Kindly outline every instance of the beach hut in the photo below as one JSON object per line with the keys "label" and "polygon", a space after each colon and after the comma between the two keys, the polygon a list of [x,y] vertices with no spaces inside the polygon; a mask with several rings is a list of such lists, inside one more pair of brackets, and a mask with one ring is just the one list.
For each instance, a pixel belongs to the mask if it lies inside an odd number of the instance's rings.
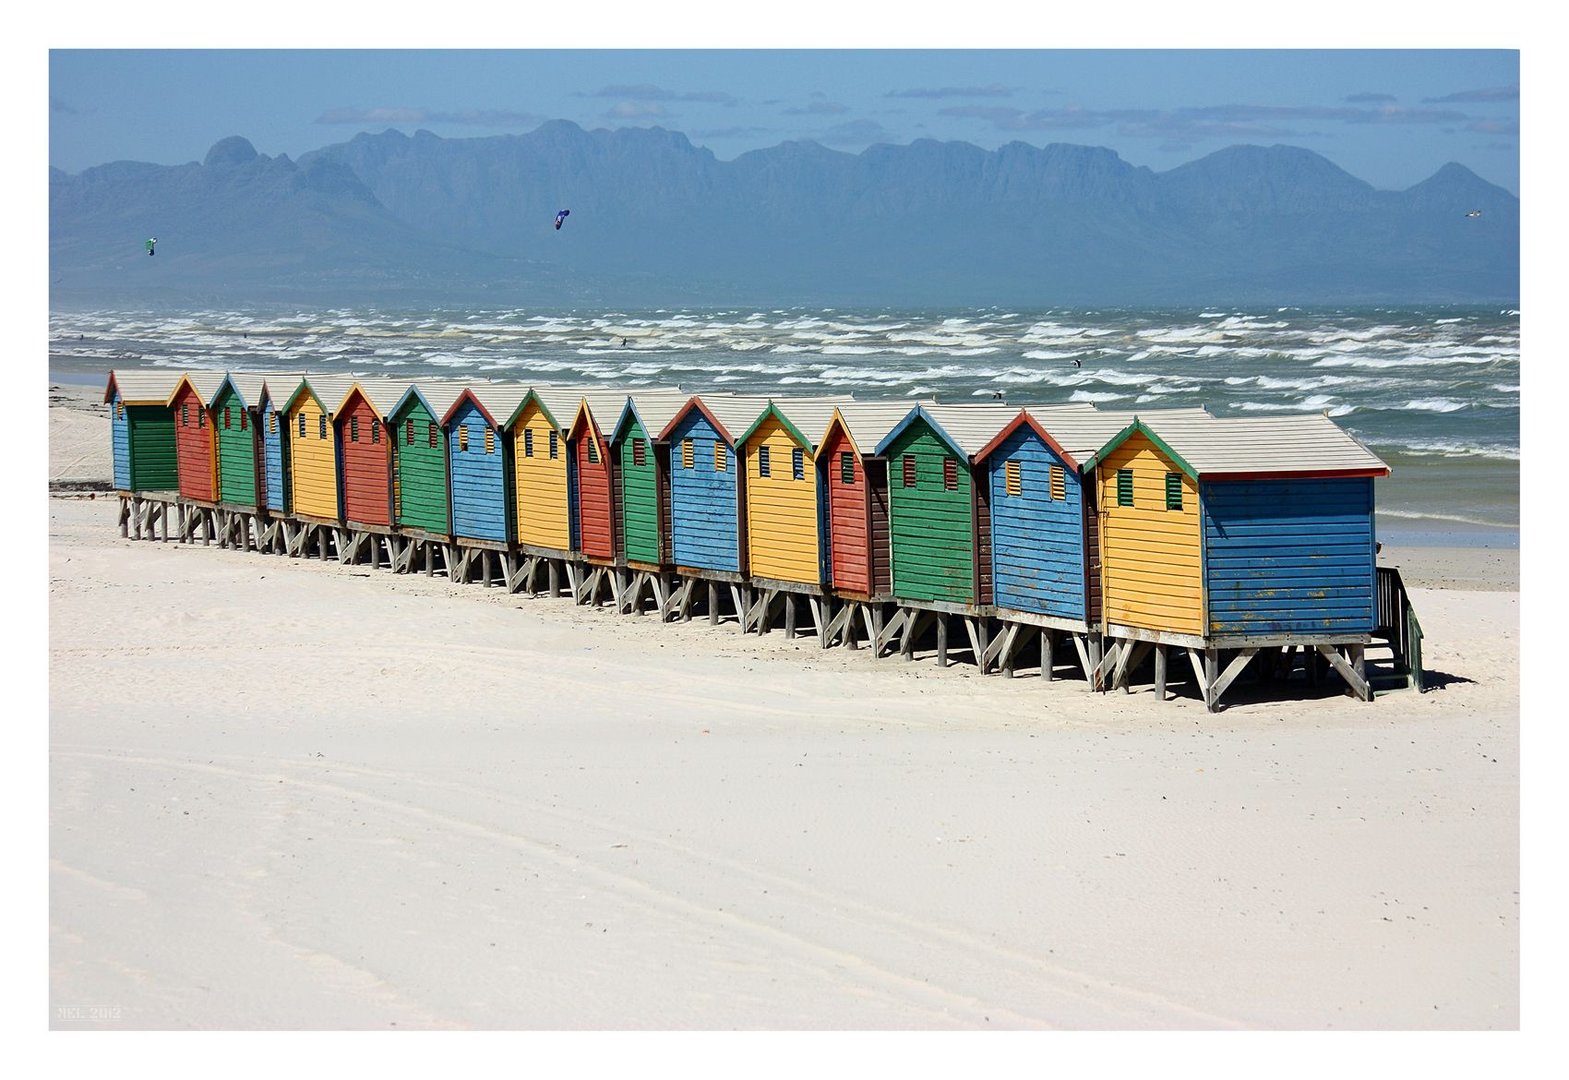
{"label": "beach hut", "polygon": [[588,560],[613,565],[617,555],[614,485],[614,460],[609,437],[629,398],[625,392],[589,390],[582,395],[567,432],[570,506],[572,517],[573,549]]}
{"label": "beach hut", "polygon": [[265,506],[265,482],[259,413],[265,377],[255,373],[227,373],[222,379],[208,406],[215,438],[217,481],[217,502],[254,510]]}
{"label": "beach hut", "polygon": [[409,385],[387,417],[392,451],[394,525],[404,533],[443,537],[451,534],[451,515],[447,434],[440,421],[455,404],[465,387],[455,380],[425,380]]}
{"label": "beach hut", "polygon": [[174,415],[168,405],[180,381],[179,373],[167,371],[124,371],[110,370],[106,384],[104,399],[111,413],[112,475],[115,489],[121,493],[174,492],[179,488]]}
{"label": "beach hut", "polygon": [[258,409],[261,433],[263,485],[266,509],[273,515],[287,514],[291,508],[288,457],[290,446],[289,432],[284,413],[286,405],[304,379],[303,374],[269,374],[264,377]]}
{"label": "beach hut", "polygon": [[669,505],[670,465],[668,445],[657,441],[657,437],[691,399],[691,395],[678,389],[642,389],[631,392],[612,430],[609,443],[617,465],[613,475],[616,511],[616,558],[641,571],[657,571],[671,564]]}
{"label": "beach hut", "polygon": [[357,379],[333,410],[332,421],[338,447],[342,516],[348,526],[362,529],[389,530],[393,523],[392,442],[387,429],[388,417],[412,384],[405,380],[373,379]]}
{"label": "beach hut", "polygon": [[[1209,708],[1259,648],[1310,646],[1331,660],[1360,696],[1370,696],[1358,669],[1362,651],[1377,623],[1373,478],[1389,474],[1388,466],[1326,416],[1317,414],[1220,418],[1206,416],[1139,416],[1084,466],[1093,473],[1100,506],[1103,613],[1106,636],[1124,641],[1118,671],[1129,669],[1150,646],[1181,645],[1204,657],[1203,689]],[[1217,669],[1220,649],[1236,649],[1237,661],[1222,672]],[[1157,661],[1157,687],[1163,695],[1163,664]]]}
{"label": "beach hut", "polygon": [[174,421],[179,494],[182,498],[211,505],[217,501],[217,469],[216,448],[208,404],[224,377],[215,373],[188,373],[180,376],[168,402]]}
{"label": "beach hut", "polygon": [[743,487],[747,545],[747,569],[754,582],[777,588],[820,587],[827,575],[822,514],[821,479],[814,456],[819,438],[836,412],[831,399],[773,399],[738,439],[745,476]]}
{"label": "beach hut", "polygon": [[349,375],[305,375],[284,404],[283,411],[289,447],[287,454],[288,484],[291,494],[291,513],[294,518],[313,526],[334,525],[341,521],[340,487],[338,477],[338,440],[331,413],[334,406],[343,400],[355,381]]}
{"label": "beach hut", "polygon": [[572,549],[569,476],[565,436],[580,400],[579,392],[569,388],[534,386],[502,425],[509,437],[514,467],[515,532],[513,538],[526,553],[564,560]]}
{"label": "beach hut", "polygon": [[441,426],[446,431],[451,498],[452,532],[457,543],[474,542],[504,548],[510,544],[514,521],[511,452],[502,428],[529,390],[525,385],[506,383],[487,383],[467,385],[441,419]]}
{"label": "beach hut", "polygon": [[663,429],[658,438],[669,445],[671,457],[671,491],[672,560],[681,571],[709,575],[733,582],[743,581],[746,538],[743,525],[741,496],[742,474],[736,465],[736,439],[769,407],[767,398],[709,394],[692,397]]}
{"label": "beach hut", "polygon": [[835,409],[816,452],[816,467],[824,478],[827,503],[828,582],[835,593],[854,600],[888,599],[891,592],[888,480],[887,462],[875,453],[879,442],[910,412],[910,402],[873,402],[843,401]]}

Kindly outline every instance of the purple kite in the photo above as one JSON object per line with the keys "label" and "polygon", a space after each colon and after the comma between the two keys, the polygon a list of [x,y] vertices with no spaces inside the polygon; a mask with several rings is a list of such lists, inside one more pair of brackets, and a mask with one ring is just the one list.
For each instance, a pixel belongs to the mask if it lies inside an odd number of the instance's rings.
{"label": "purple kite", "polygon": [[561,229],[564,219],[570,214],[570,210],[566,209],[562,209],[557,213],[555,220],[555,229],[559,231]]}

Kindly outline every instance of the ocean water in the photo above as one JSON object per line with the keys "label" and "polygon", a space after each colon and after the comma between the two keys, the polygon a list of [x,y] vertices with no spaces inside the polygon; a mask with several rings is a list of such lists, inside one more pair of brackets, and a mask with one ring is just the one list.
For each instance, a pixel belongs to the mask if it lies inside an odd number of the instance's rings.
{"label": "ocean water", "polygon": [[948,401],[1004,399],[1019,403],[1089,402],[1114,408],[1204,406],[1219,416],[1323,410],[1392,465],[1393,476],[1376,482],[1379,536],[1394,542],[1518,546],[1520,433],[1519,312],[1492,308],[1093,310],[696,309],[635,311],[538,311],[522,309],[258,309],[57,310],[50,315],[50,378],[76,382],[101,380],[110,368],[146,367],[345,372],[413,379],[424,375],[628,387],[677,384],[684,389],[891,399],[930,395]]}

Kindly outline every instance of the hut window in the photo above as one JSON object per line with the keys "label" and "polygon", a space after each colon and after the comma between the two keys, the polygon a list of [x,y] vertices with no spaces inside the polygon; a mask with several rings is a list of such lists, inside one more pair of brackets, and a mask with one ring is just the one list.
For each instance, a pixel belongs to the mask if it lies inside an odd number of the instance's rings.
{"label": "hut window", "polygon": [[304,439],[306,435],[306,426],[307,420],[303,411],[299,414],[298,421],[298,438]]}
{"label": "hut window", "polygon": [[318,435],[319,439],[324,440],[328,439],[327,428],[327,415],[324,413],[319,416],[318,423]]}
{"label": "hut window", "polygon": [[430,421],[428,427],[428,446],[431,448],[436,448],[438,444],[438,426],[436,422]]}
{"label": "hut window", "polygon": [[351,416],[350,433],[351,442],[359,442],[359,433],[358,420],[357,416]]}
{"label": "hut window", "polygon": [[795,480],[804,480],[804,453],[802,448],[797,447],[792,449],[792,478]]}
{"label": "hut window", "polygon": [[957,479],[956,462],[951,458],[945,458],[943,465],[943,482],[945,490],[956,490],[957,486]]}
{"label": "hut window", "polygon": [[277,434],[278,428],[278,420],[276,412],[268,413],[268,430],[269,434]]}
{"label": "hut window", "polygon": [[181,403],[181,426],[189,426],[188,403]]}
{"label": "hut window", "polygon": [[599,464],[599,456],[597,448],[597,440],[590,436],[587,441],[587,456],[590,464]]}
{"label": "hut window", "polygon": [[633,461],[634,466],[639,467],[645,466],[646,460],[645,440],[641,438],[635,438],[632,443]]}
{"label": "hut window", "polygon": [[123,401],[117,401],[115,407],[117,419],[124,419],[124,405]]}
{"label": "hut window", "polygon": [[1022,492],[1022,486],[1021,463],[1015,460],[1010,460],[1005,463],[1005,491],[1007,496],[1020,496]]}
{"label": "hut window", "polygon": [[378,418],[373,418],[371,422],[371,442],[374,444],[380,444],[380,422]]}
{"label": "hut window", "polygon": [[553,427],[549,433],[548,445],[549,459],[557,459],[559,455],[558,442],[558,433]]}
{"label": "hut window", "polygon": [[770,455],[770,448],[767,446],[761,446],[758,450],[758,457],[759,473],[760,477],[766,478],[771,476]]}
{"label": "hut window", "polygon": [[728,465],[727,452],[727,448],[725,444],[718,440],[714,440],[714,467],[715,471],[726,471]]}
{"label": "hut window", "polygon": [[683,469],[692,469],[694,466],[694,442],[691,438],[683,440],[682,446],[682,465]]}
{"label": "hut window", "polygon": [[854,462],[852,452],[844,451],[839,454],[841,483],[845,485],[854,485]]}
{"label": "hut window", "polygon": [[224,427],[226,431],[232,428],[232,407],[226,405],[224,409]]}
{"label": "hut window", "polygon": [[1055,501],[1064,501],[1066,497],[1065,492],[1065,475],[1063,467],[1059,465],[1050,465],[1050,498]]}
{"label": "hut window", "polygon": [[524,432],[524,447],[525,457],[533,457],[533,430],[526,428]]}
{"label": "hut window", "polygon": [[460,425],[458,429],[459,443],[459,452],[467,452],[468,446],[468,429],[467,425]]}
{"label": "hut window", "polygon": [[1134,506],[1133,493],[1133,478],[1131,469],[1119,469],[1116,476],[1117,490],[1117,506]]}
{"label": "hut window", "polygon": [[1166,508],[1170,510],[1181,510],[1183,489],[1181,473],[1167,472],[1165,479],[1165,486]]}
{"label": "hut window", "polygon": [[412,445],[414,438],[414,423],[412,419],[407,419],[405,425],[405,445]]}
{"label": "hut window", "polygon": [[205,429],[205,409],[199,408],[197,412],[198,426],[199,429]]}
{"label": "hut window", "polygon": [[246,410],[242,409],[240,416],[240,428],[242,432],[247,430],[248,422],[248,414]]}
{"label": "hut window", "polygon": [[486,426],[484,432],[484,452],[488,455],[493,454],[495,449],[495,432],[493,428]]}
{"label": "hut window", "polygon": [[903,486],[907,488],[913,488],[917,486],[917,480],[916,461],[913,455],[905,454],[902,458],[902,474]]}

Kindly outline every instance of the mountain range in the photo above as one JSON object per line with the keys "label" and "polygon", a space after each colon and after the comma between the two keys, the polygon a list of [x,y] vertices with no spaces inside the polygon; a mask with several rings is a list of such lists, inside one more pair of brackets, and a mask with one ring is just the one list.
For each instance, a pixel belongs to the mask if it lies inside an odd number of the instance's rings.
{"label": "mountain range", "polygon": [[[49,170],[51,302],[240,301],[645,307],[718,304],[921,307],[1108,305],[1518,303],[1519,199],[1454,162],[1404,192],[1376,190],[1312,151],[1288,146],[1235,146],[1161,173],[1130,164],[1105,147],[1013,142],[991,151],[967,143],[924,140],[845,153],[810,142],[787,142],[722,162],[678,133],[653,127],[590,131],[556,120],[524,135],[449,140],[427,132],[363,134],[299,157],[261,155],[240,135],[217,141],[202,162],[173,166],[118,161],[71,174]],[[159,238],[154,258],[142,251],[149,236]],[[561,229],[553,228],[558,209],[571,209]]]}

